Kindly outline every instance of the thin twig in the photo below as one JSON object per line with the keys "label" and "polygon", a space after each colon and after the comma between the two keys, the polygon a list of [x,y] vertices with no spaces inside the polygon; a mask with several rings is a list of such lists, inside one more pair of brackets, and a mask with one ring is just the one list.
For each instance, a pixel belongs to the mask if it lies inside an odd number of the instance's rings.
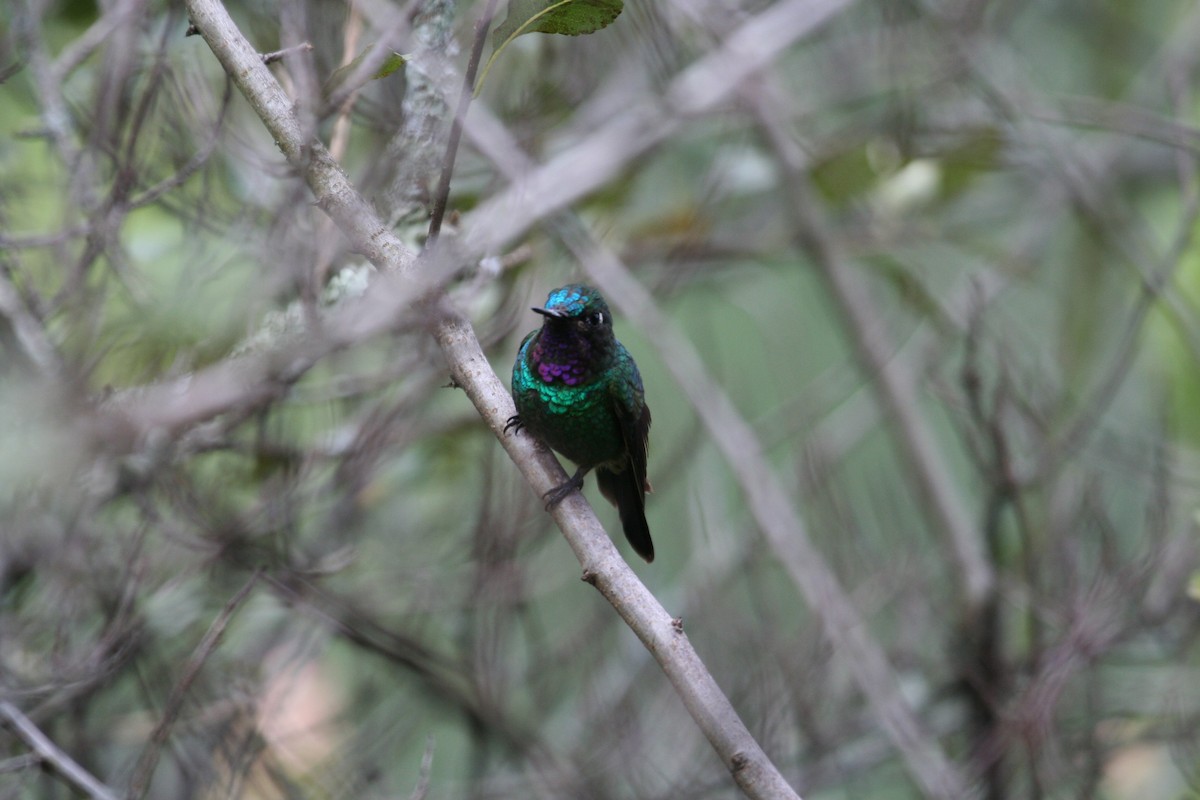
{"label": "thin twig", "polygon": [[[337,237],[334,223],[326,214],[316,218],[317,234],[316,251],[314,257],[314,272],[311,285],[311,294],[316,294],[316,288],[325,285],[331,266],[344,243]],[[329,150],[332,157],[339,162],[343,159],[350,140],[351,130],[351,113],[359,97],[360,87],[356,86],[345,95],[345,99],[336,106],[336,115],[329,143]],[[361,12],[357,5],[352,3],[349,8],[349,15],[343,32],[342,55],[338,70],[346,70],[353,62],[364,27]]]}
{"label": "thin twig", "polygon": [[41,758],[35,753],[29,753],[5,759],[0,762],[0,774],[23,771],[41,764]]}
{"label": "thin twig", "polygon": [[188,14],[227,73],[232,77],[266,127],[283,154],[293,166],[300,168],[318,205],[329,214],[369,261],[396,271],[406,271],[415,261],[415,254],[387,229],[369,204],[357,191],[321,142],[303,126],[295,111],[294,103],[248,41],[240,32],[221,3],[197,1],[187,3]]}
{"label": "thin twig", "polygon": [[15,705],[7,701],[0,701],[0,715],[21,739],[33,749],[39,759],[72,784],[95,800],[118,800],[120,795],[93,776],[59,748],[26,716]]}
{"label": "thin twig", "polygon": [[47,377],[64,378],[66,371],[61,357],[42,321],[28,307],[24,297],[10,279],[11,273],[6,264],[0,263],[0,317],[7,320],[24,354],[37,370]]}
{"label": "thin twig", "polygon": [[137,15],[143,11],[143,7],[137,2],[121,2],[107,9],[89,28],[63,48],[51,66],[51,73],[55,81],[60,85],[65,84],[70,75],[85,62],[98,49],[108,42],[110,37],[124,25],[136,19]]}
{"label": "thin twig", "polygon": [[182,708],[183,701],[203,666],[215,651],[230,621],[256,585],[263,572],[260,568],[254,572],[249,579],[230,599],[218,614],[184,666],[182,674],[169,697],[161,717],[135,767],[128,795],[131,800],[139,800],[145,796],[159,759],[160,753]]}
{"label": "thin twig", "polygon": [[439,235],[447,207],[451,180],[463,130],[464,121],[474,93],[474,85],[482,53],[498,0],[488,0],[481,18],[476,22],[475,37],[447,142],[446,150],[438,185],[434,196],[426,246],[433,246]]}
{"label": "thin twig", "polygon": [[[347,95],[345,100],[337,106],[336,117],[329,147],[331,155],[339,161],[344,157],[350,138],[351,128],[351,112],[359,95],[360,87],[354,87]],[[361,12],[356,5],[350,4],[349,15],[343,32],[342,57],[338,69],[343,70],[352,64],[364,26]],[[326,217],[327,224],[332,224]]]}
{"label": "thin twig", "polygon": [[430,781],[435,744],[435,737],[431,733],[426,740],[426,746],[423,754],[417,783],[410,796],[410,800],[423,800],[427,797]]}
{"label": "thin twig", "polygon": [[312,51],[314,48],[312,44],[308,42],[301,42],[299,44],[279,50],[261,54],[260,59],[267,65],[283,60],[286,56]]}

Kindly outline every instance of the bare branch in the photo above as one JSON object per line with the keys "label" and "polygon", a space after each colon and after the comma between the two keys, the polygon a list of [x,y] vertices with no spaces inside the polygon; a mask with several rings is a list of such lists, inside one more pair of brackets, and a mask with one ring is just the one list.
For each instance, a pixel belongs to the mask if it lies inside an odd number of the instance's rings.
{"label": "bare branch", "polygon": [[[585,578],[603,594],[653,654],[744,793],[754,798],[788,798],[797,797],[747,730],[680,629],[622,559],[582,496],[573,495],[554,509],[554,517],[583,566]],[[305,142],[299,125],[277,84],[221,7],[212,0],[188,0],[189,15],[269,129],[289,161],[302,168],[320,203],[356,246],[368,253],[372,261],[385,269],[408,255],[338,171],[319,143]],[[448,362],[456,385],[462,387],[539,495],[560,484],[566,476],[554,458],[524,437],[504,437],[502,428],[513,410],[511,398],[489,365],[468,322],[445,305],[435,316],[434,334]],[[336,190],[327,191],[326,180],[336,185]],[[378,241],[368,245],[362,238],[375,237]]]}
{"label": "bare branch", "polygon": [[807,527],[763,455],[761,444],[724,391],[709,376],[695,349],[672,327],[647,293],[610,253],[597,251],[581,255],[590,274],[617,306],[644,331],[648,341],[657,343],[675,380],[687,395],[725,459],[732,465],[751,512],[774,552],[812,609],[890,739],[904,757],[912,777],[929,797],[951,800],[969,797],[968,783],[921,724],[901,694],[899,684],[878,644],[870,637],[868,627],[807,534]]}
{"label": "bare branch", "polygon": [[0,715],[7,723],[34,751],[39,759],[94,800],[118,800],[119,794],[101,782],[84,769],[59,748],[27,717],[14,705],[8,701],[0,701]]}
{"label": "bare branch", "polygon": [[850,0],[783,0],[748,20],[718,49],[696,62],[673,80],[662,97],[648,98],[629,109],[568,150],[523,176],[463,218],[464,242],[470,252],[494,253],[537,223],[598,189],[649,150],[669,137],[691,118],[712,111],[731,99],[742,81],[776,59],[784,49],[807,36],[851,4]]}
{"label": "bare branch", "polygon": [[308,42],[301,43],[284,49],[261,54],[261,58],[264,64],[269,65],[278,61],[282,61],[286,57],[300,53],[312,52],[314,46]]}
{"label": "bare branch", "polygon": [[[109,0],[88,20],[48,0],[17,0],[0,48],[1,107],[28,120],[10,143],[0,209],[0,695],[81,766],[125,796],[132,776],[147,797],[169,783],[190,794],[375,795],[385,784],[417,799],[449,790],[498,797],[701,797],[730,792],[729,769],[750,795],[794,797],[763,753],[805,794],[900,783],[914,796],[1011,798],[1118,794],[1127,756],[1156,751],[1182,786],[1200,718],[1187,681],[1200,488],[1197,285],[1188,271],[1200,210],[1195,114],[1200,12],[1164,21],[1146,10],[1074,27],[1037,4],[855,3],[850,0],[682,0],[632,5],[596,36],[524,36],[465,115],[463,68],[491,34],[469,27],[488,2],[420,0],[233,6],[224,0],[192,0],[226,72],[185,28],[185,5]],[[649,601],[580,497],[545,515],[537,495],[566,476],[527,435],[494,440],[511,408],[505,376],[533,294],[582,277],[603,289],[631,335],[656,413],[652,523],[663,530],[667,560],[636,569],[663,604]],[[0,718],[0,773],[28,795],[85,794]],[[222,643],[197,649],[250,565],[268,564],[251,595],[267,615],[235,612]],[[149,720],[133,760],[111,732],[114,716]],[[975,603],[967,563],[995,573]],[[264,37],[243,46],[224,9]],[[255,662],[272,674],[260,687],[235,678]],[[263,70],[260,53],[282,47],[299,54]],[[573,556],[606,601],[576,586]],[[403,71],[378,68],[402,52]]]}
{"label": "bare branch", "polygon": [[435,746],[435,738],[431,735],[427,737],[425,750],[423,754],[417,784],[410,795],[410,800],[423,800],[427,797]]}
{"label": "bare branch", "polygon": [[416,256],[384,226],[368,203],[360,196],[321,142],[303,129],[295,113],[293,104],[252,46],[240,34],[223,6],[210,2],[187,3],[190,18],[228,74],[233,76],[243,94],[263,121],[289,163],[301,170],[315,198],[315,202],[333,218],[364,256],[376,266],[401,271],[411,268]]}
{"label": "bare branch", "polygon": [[866,373],[873,377],[881,403],[895,420],[892,427],[902,451],[913,469],[912,474],[939,531],[953,553],[962,598],[970,618],[994,598],[995,578],[991,564],[987,561],[978,531],[972,522],[953,477],[920,410],[916,385],[908,374],[900,371],[891,356],[891,347],[867,288],[838,252],[833,242],[824,233],[827,227],[819,218],[820,211],[807,186],[808,180],[802,169],[804,158],[760,97],[755,102],[762,123],[785,171],[790,210],[797,237],[827,281]]}
{"label": "bare branch", "polygon": [[[551,512],[583,568],[583,579],[596,587],[653,654],[695,720],[748,798],[783,798],[796,796],[747,730],[676,622],[624,561],[581,494],[573,492]],[[503,434],[507,419],[514,410],[509,394],[489,366],[468,323],[447,309],[435,335],[450,364],[455,383],[462,387],[539,496],[565,481],[567,476],[552,456],[525,436]]]}
{"label": "bare branch", "polygon": [[[692,345],[668,323],[664,314],[610,251],[601,249],[577,219],[570,218],[558,226],[559,233],[606,295],[658,348],[679,386],[683,389],[737,477],[748,506],[775,553],[807,601],[870,703],[891,741],[904,756],[914,781],[923,786],[928,795],[948,800],[967,797],[967,783],[922,726],[905,701],[881,647],[867,634],[867,627],[833,573],[807,536],[806,526],[763,456],[763,447],[722,388],[712,379]],[[484,122],[488,133],[475,140],[502,170],[518,171],[529,162],[497,120],[487,117]]]}
{"label": "bare branch", "polygon": [[28,308],[20,293],[9,278],[9,271],[0,265],[0,317],[7,319],[28,360],[45,376],[53,378],[62,378],[64,372],[61,358],[41,322]]}
{"label": "bare branch", "polygon": [[437,187],[434,194],[428,237],[431,247],[439,236],[449,197],[451,180],[462,134],[464,121],[473,96],[476,76],[495,10],[497,0],[488,0],[480,19],[476,23],[475,38],[452,121]]}

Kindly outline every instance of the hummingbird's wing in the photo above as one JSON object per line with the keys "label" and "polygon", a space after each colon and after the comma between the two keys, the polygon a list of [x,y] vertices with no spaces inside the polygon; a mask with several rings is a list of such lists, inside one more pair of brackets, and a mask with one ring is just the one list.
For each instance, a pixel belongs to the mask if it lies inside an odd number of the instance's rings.
{"label": "hummingbird's wing", "polygon": [[647,470],[648,433],[651,422],[650,411],[645,402],[641,379],[633,362],[627,355],[628,367],[623,378],[610,382],[610,398],[614,415],[618,423],[624,445],[625,463],[618,465],[601,465],[596,469],[597,483],[601,491],[618,509],[625,535],[637,553],[649,562],[654,561],[654,549],[644,512],[645,494],[649,489]]}
{"label": "hummingbird's wing", "polygon": [[629,368],[624,379],[613,382],[611,392],[614,410],[625,446],[630,466],[636,479],[634,485],[640,488],[643,493],[650,490],[647,473],[648,435],[651,424],[651,416],[649,408],[645,401],[643,384],[635,363],[626,352]]}
{"label": "hummingbird's wing", "polygon": [[651,423],[651,414],[648,406],[643,402],[641,406],[641,411],[635,420],[630,414],[619,414],[622,434],[629,456],[629,462],[635,477],[635,486],[639,487],[643,494],[650,491],[650,486],[647,475],[648,445],[648,433]]}

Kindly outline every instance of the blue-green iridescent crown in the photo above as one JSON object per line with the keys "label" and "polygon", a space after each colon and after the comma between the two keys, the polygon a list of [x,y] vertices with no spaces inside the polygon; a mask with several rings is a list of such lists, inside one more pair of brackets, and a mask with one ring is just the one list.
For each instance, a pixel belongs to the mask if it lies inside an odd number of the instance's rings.
{"label": "blue-green iridescent crown", "polygon": [[570,316],[579,316],[590,306],[600,305],[606,308],[604,300],[594,288],[583,284],[571,284],[555,290],[550,293],[547,299],[546,309],[565,311]]}

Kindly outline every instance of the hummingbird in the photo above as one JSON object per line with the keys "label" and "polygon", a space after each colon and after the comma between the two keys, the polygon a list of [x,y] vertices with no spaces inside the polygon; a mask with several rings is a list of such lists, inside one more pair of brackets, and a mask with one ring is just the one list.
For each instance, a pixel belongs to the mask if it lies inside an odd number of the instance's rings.
{"label": "hummingbird", "polygon": [[613,333],[611,311],[598,290],[584,284],[572,284],[550,291],[545,307],[531,309],[545,318],[541,327],[524,336],[513,368],[512,393],[518,413],[509,419],[504,431],[522,429],[579,466],[571,478],[545,495],[547,511],[584,485],[585,474],[594,469],[601,493],[617,508],[625,535],[635,552],[650,563],[654,558],[654,549],[645,515],[645,494],[651,489],[647,477],[647,451],[651,414],[644,397],[644,385],[634,359]]}

